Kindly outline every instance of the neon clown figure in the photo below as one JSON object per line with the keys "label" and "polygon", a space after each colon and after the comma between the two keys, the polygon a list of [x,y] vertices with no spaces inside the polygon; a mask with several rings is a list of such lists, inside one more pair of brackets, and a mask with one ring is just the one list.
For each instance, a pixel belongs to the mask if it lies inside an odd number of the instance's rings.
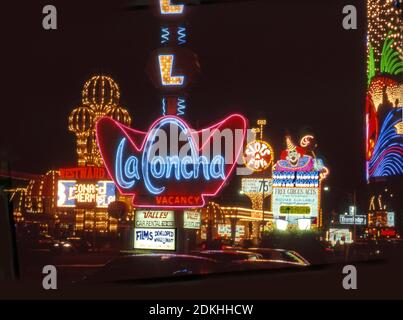
{"label": "neon clown figure", "polygon": [[296,170],[305,171],[311,171],[313,167],[313,158],[305,154],[304,148],[295,145],[292,141],[290,136],[287,136],[286,139],[287,149],[281,153],[281,160],[278,161],[276,168],[279,171],[298,171]]}

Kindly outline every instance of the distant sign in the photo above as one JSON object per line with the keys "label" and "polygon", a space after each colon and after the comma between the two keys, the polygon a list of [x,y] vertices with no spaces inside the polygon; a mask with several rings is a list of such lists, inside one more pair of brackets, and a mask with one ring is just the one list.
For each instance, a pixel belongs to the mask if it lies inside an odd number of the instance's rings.
{"label": "distant sign", "polygon": [[392,229],[382,229],[380,233],[382,235],[380,236],[392,237],[396,236],[396,231]]}
{"label": "distant sign", "polygon": [[394,212],[387,212],[387,227],[394,227],[395,225],[395,216]]}
{"label": "distant sign", "polygon": [[137,249],[163,250],[168,250],[175,251],[175,246],[176,230],[174,229],[138,228],[134,228],[134,248]]}
{"label": "distant sign", "polygon": [[152,210],[137,210],[135,220],[135,228],[174,228],[174,211]]}
{"label": "distant sign", "polygon": [[200,229],[201,227],[201,213],[196,211],[184,211],[184,223],[183,227],[186,229]]}
{"label": "distant sign", "polygon": [[[366,225],[367,223],[367,219],[366,215],[341,215],[340,214],[339,219],[340,224],[351,225]],[[355,223],[354,221],[355,219]]]}
{"label": "distant sign", "polygon": [[330,228],[328,234],[328,241],[330,241],[333,245],[337,243],[338,241],[340,244],[347,243],[352,243],[352,234],[349,229],[344,229]]}
{"label": "distant sign", "polygon": [[[231,225],[229,224],[219,224],[218,227],[218,234],[223,237],[231,237]],[[236,229],[235,240],[239,242],[240,238],[245,236],[245,226],[241,225],[236,225]]]}
{"label": "distant sign", "polygon": [[356,214],[356,206],[349,206],[349,215],[353,215]]}

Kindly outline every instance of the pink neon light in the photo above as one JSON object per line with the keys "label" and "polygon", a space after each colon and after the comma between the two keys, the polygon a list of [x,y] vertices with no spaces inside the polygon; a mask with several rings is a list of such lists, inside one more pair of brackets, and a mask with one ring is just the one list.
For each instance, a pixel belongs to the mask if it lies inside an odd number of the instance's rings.
{"label": "pink neon light", "polygon": [[[163,119],[166,118],[173,118],[183,123],[189,131],[189,135],[193,141],[194,145],[196,145],[194,138],[194,134],[200,135],[205,131],[210,129],[211,133],[203,144],[198,148],[198,152],[204,148],[207,143],[209,143],[211,138],[221,125],[223,124],[233,117],[239,117],[242,121],[243,126],[242,133],[242,142],[245,140],[247,121],[243,115],[239,114],[232,114],[221,121],[204,129],[197,131],[192,131],[188,123],[181,118],[174,115],[163,116],[154,121],[149,128],[148,132],[145,132],[130,128],[123,125],[110,117],[103,117],[98,120],[96,126],[96,140],[102,157],[105,163],[106,164],[104,153],[100,145],[100,141],[98,133],[98,125],[102,119],[108,119],[108,121],[112,121],[125,135],[137,152],[141,152],[142,151],[150,133],[153,127]],[[190,206],[193,207],[202,207],[205,205],[205,201],[204,197],[215,197],[224,185],[234,168],[242,150],[242,146],[240,146],[237,152],[233,162],[225,178],[214,193],[200,193],[202,204]],[[144,208],[189,208],[189,206],[183,205],[166,206],[160,205],[152,205],[134,204],[136,193],[128,192],[123,191],[117,184],[115,184],[119,191],[123,195],[129,195],[133,197],[132,202],[135,207]],[[139,148],[135,142],[134,142],[131,136],[127,133],[130,132],[143,136],[145,136]],[[109,165],[106,165],[106,169],[110,177],[114,177],[109,170]]]}

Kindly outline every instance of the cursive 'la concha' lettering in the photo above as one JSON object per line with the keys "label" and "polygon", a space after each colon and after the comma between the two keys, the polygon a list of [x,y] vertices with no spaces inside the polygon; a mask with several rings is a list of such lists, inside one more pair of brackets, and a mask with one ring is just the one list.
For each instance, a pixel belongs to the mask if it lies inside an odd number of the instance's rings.
{"label": "cursive 'la concha' lettering", "polygon": [[213,156],[211,162],[204,156],[198,155],[194,152],[190,155],[182,157],[176,156],[168,156],[164,157],[160,156],[148,157],[145,149],[140,166],[139,160],[135,155],[131,155],[125,158],[124,156],[125,152],[126,138],[122,138],[119,143],[117,148],[115,160],[115,174],[116,180],[120,187],[124,189],[128,189],[133,187],[137,181],[143,180],[144,184],[150,193],[157,195],[162,193],[166,188],[163,186],[156,186],[155,180],[162,184],[164,180],[176,179],[177,181],[184,180],[197,179],[201,178],[206,180],[215,179],[225,180],[225,172],[224,168],[225,164],[224,158],[220,155]]}

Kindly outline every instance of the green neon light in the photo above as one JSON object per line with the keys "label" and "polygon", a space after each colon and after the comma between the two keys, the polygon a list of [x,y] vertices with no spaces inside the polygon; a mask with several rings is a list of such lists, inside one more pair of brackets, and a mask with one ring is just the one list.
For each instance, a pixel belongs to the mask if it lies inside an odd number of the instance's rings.
{"label": "green neon light", "polygon": [[389,37],[391,33],[390,31],[384,42],[384,44],[382,50],[380,65],[380,69],[381,73],[387,73],[392,75],[396,75],[402,72],[403,70],[403,60],[402,62],[400,58],[398,52],[392,48],[393,42],[394,44],[394,39],[389,38]]}

